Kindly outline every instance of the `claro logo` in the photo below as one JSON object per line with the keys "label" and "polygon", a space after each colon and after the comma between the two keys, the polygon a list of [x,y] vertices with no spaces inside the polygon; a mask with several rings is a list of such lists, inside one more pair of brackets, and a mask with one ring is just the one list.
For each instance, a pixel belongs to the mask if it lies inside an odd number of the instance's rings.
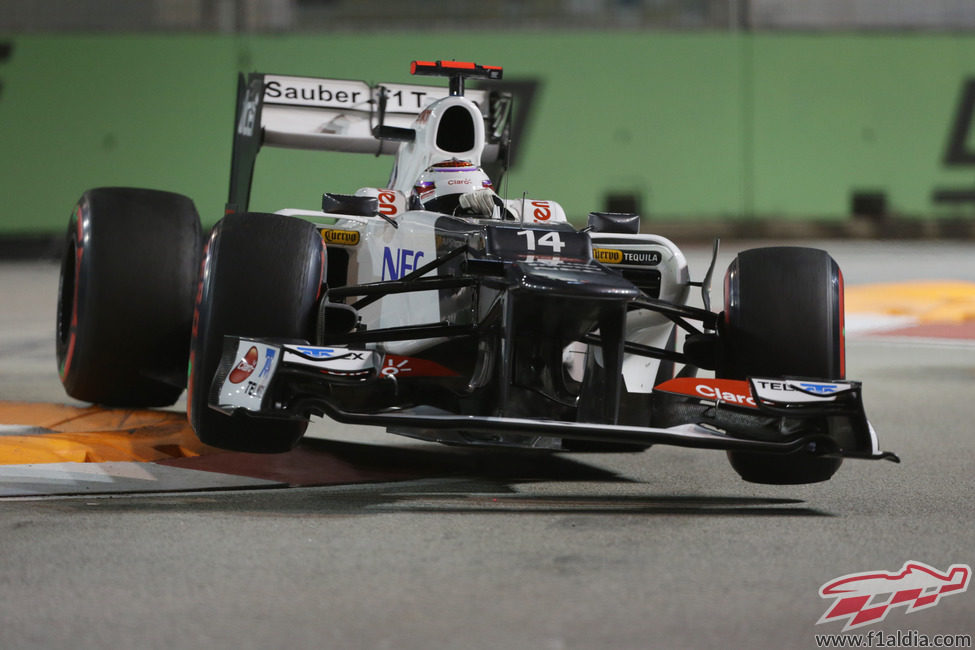
{"label": "claro logo", "polygon": [[752,406],[756,406],[754,399],[748,394],[743,394],[735,390],[725,390],[720,387],[706,384],[697,384],[694,391],[705,398],[719,400],[732,403]]}
{"label": "claro logo", "polygon": [[695,378],[678,378],[667,381],[657,386],[653,390],[700,398],[754,408],[758,408],[752,396],[747,382],[738,380]]}

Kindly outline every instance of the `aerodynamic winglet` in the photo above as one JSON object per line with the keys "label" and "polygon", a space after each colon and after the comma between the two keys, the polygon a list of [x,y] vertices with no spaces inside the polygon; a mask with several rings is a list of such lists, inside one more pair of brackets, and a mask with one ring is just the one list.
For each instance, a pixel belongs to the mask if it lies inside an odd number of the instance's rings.
{"label": "aerodynamic winglet", "polygon": [[441,60],[435,61],[421,61],[413,60],[410,69],[412,75],[439,76],[445,76],[450,78],[450,95],[463,96],[464,92],[464,79],[468,77],[501,80],[503,73],[502,67],[482,65],[470,62],[446,61]]}

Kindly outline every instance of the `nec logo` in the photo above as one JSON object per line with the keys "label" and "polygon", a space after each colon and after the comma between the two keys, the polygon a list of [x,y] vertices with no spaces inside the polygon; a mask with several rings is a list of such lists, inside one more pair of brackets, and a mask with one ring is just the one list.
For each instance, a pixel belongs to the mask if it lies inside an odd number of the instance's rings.
{"label": "nec logo", "polygon": [[415,270],[420,266],[419,261],[424,255],[423,251],[416,251],[404,248],[392,249],[386,246],[383,253],[382,268],[381,276],[383,281],[390,280],[398,280],[411,271]]}

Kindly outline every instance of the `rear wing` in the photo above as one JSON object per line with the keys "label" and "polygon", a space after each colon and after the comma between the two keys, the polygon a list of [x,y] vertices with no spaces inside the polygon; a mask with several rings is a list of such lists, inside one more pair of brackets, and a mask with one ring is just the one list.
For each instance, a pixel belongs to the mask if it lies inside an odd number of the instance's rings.
{"label": "rear wing", "polygon": [[[247,211],[256,157],[262,146],[372,154],[396,154],[402,141],[411,139],[413,121],[431,103],[450,94],[447,87],[411,84],[389,83],[371,84],[361,81],[252,73],[239,76],[229,195],[227,213]],[[482,164],[500,163],[503,168],[510,137],[511,93],[473,89],[466,91],[465,96],[477,105],[485,121],[486,144],[482,156]]]}

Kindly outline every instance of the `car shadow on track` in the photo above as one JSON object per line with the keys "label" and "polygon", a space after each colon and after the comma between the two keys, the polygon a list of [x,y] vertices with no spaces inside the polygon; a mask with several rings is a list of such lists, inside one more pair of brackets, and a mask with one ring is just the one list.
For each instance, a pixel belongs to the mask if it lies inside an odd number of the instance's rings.
{"label": "car shadow on track", "polygon": [[402,484],[367,484],[352,486],[160,494],[135,496],[119,495],[93,501],[93,497],[35,502],[34,507],[93,511],[95,506],[103,513],[150,512],[213,513],[250,516],[295,517],[362,516],[396,513],[418,513],[453,515],[547,515],[551,514],[635,516],[765,517],[830,517],[835,516],[808,506],[800,499],[722,496],[593,495],[579,492],[545,495],[516,493],[508,483],[479,480],[431,480],[413,481]]}
{"label": "car shadow on track", "polygon": [[[287,454],[265,455],[230,452],[161,462],[188,468],[224,471],[279,481],[278,487],[212,492],[154,494],[151,498],[120,495],[96,503],[104,511],[168,511],[233,513],[268,516],[359,516],[392,513],[487,514],[565,514],[588,515],[814,517],[833,515],[810,507],[801,499],[776,497],[652,494],[635,493],[644,483],[583,461],[588,457],[541,452],[505,452],[427,445],[382,446],[312,439]],[[531,485],[546,485],[541,495]],[[77,501],[61,501],[62,506],[72,507]]]}
{"label": "car shadow on track", "polygon": [[386,446],[320,439],[305,439],[293,450],[280,454],[262,454],[217,451],[203,455],[181,457],[158,461],[158,465],[203,471],[218,472],[279,482],[292,487],[306,487],[468,476],[507,481],[560,480],[625,482],[630,480],[615,473],[551,452],[529,450],[516,452],[452,447],[423,443]]}
{"label": "car shadow on track", "polygon": [[581,494],[539,495],[515,494],[404,495],[394,498],[392,502],[385,504],[385,509],[391,511],[495,514],[554,514],[558,513],[592,515],[620,514],[637,515],[759,516],[792,517],[831,515],[804,506],[802,500],[783,498],[722,497],[718,496],[651,496],[629,495],[598,496]]}

